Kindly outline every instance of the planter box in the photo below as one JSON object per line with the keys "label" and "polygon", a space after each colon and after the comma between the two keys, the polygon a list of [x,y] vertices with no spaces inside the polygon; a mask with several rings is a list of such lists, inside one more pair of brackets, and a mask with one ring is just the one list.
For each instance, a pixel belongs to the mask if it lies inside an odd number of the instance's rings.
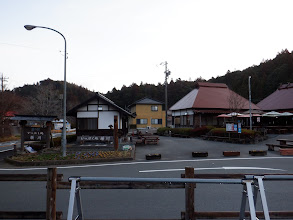
{"label": "planter box", "polygon": [[240,156],[240,152],[238,151],[224,151],[223,154],[223,156]]}
{"label": "planter box", "polygon": [[208,152],[192,152],[192,157],[208,157]]}
{"label": "planter box", "polygon": [[146,156],[146,160],[152,160],[161,159],[161,154],[147,154]]}
{"label": "planter box", "polygon": [[267,155],[267,151],[263,150],[253,150],[248,152],[250,153],[249,154],[252,156],[263,156]]}
{"label": "planter box", "polygon": [[293,149],[291,148],[280,148],[279,152],[280,150],[280,155],[285,156],[293,156]]}

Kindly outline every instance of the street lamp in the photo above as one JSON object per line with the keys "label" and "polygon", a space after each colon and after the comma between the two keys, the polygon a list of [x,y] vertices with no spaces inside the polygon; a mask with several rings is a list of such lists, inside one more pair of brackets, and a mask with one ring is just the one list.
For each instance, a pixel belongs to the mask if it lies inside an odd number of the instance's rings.
{"label": "street lamp", "polygon": [[59,34],[63,37],[65,43],[64,66],[64,86],[63,103],[63,122],[62,139],[62,154],[64,158],[66,155],[66,59],[67,55],[66,50],[66,40],[64,36],[58,31],[51,28],[41,26],[29,25],[24,25],[25,29],[31,31],[29,30],[33,30],[35,28],[42,28],[51,30],[58,33]]}
{"label": "street lamp", "polygon": [[252,120],[251,105],[251,76],[249,76],[248,79],[249,93],[249,108],[250,122],[250,130],[252,130]]}

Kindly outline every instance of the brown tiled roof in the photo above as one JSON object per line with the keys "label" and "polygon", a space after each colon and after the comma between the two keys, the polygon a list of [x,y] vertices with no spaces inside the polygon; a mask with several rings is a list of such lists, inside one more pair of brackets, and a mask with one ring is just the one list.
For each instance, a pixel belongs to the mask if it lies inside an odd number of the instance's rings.
{"label": "brown tiled roof", "polygon": [[[170,110],[189,109],[191,108],[196,109],[230,109],[229,101],[229,97],[233,96],[241,102],[243,103],[242,109],[245,110],[249,109],[249,102],[248,100],[229,89],[226,84],[216,83],[198,83],[199,87],[198,89],[194,89],[170,108]],[[252,103],[251,109],[259,109],[259,107]]]}
{"label": "brown tiled roof", "polygon": [[293,109],[293,83],[287,83],[289,84],[284,84],[279,87],[276,91],[261,101],[257,104],[261,109],[266,111],[277,110],[286,110]]}

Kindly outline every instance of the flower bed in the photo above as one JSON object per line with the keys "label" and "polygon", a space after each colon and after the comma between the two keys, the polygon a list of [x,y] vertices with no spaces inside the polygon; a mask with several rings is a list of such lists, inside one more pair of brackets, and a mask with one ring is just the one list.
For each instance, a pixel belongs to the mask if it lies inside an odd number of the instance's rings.
{"label": "flower bed", "polygon": [[76,152],[68,154],[64,157],[63,157],[61,153],[51,153],[31,154],[27,154],[15,156],[12,156],[10,159],[18,161],[24,161],[22,162],[30,161],[28,162],[37,161],[42,161],[71,160],[82,160],[95,159],[108,158],[106,159],[113,158],[126,158],[131,156],[131,152],[129,151],[91,151],[89,152]]}

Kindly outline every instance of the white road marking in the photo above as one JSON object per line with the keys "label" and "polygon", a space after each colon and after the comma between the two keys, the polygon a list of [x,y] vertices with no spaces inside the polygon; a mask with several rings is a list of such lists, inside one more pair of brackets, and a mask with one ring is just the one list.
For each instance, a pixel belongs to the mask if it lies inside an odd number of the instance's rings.
{"label": "white road marking", "polygon": [[13,150],[13,148],[9,149],[8,149],[0,151],[0,153],[2,153]]}
{"label": "white road marking", "polygon": [[[181,160],[161,161],[151,161],[131,162],[109,163],[103,164],[96,164],[78,165],[66,166],[56,167],[59,169],[66,169],[79,168],[98,167],[114,166],[129,165],[146,164],[165,163],[175,163],[194,162],[199,162],[218,161],[225,161],[244,160],[261,160],[278,159],[282,160],[283,159],[293,159],[293,157],[250,157],[248,158],[229,158],[209,159],[205,159],[185,160]],[[0,171],[13,171],[20,170],[18,171],[27,170],[45,170],[48,168],[46,167],[32,167],[30,168],[12,168],[0,169]]]}
{"label": "white road marking", "polygon": [[[212,168],[194,168],[194,170],[217,170],[221,169],[228,170],[262,170],[279,171],[285,171],[287,170],[279,169],[270,168],[252,167],[214,167]],[[138,172],[143,173],[160,172],[170,172],[179,171],[183,171],[186,169],[164,169],[162,170],[143,170]]]}

